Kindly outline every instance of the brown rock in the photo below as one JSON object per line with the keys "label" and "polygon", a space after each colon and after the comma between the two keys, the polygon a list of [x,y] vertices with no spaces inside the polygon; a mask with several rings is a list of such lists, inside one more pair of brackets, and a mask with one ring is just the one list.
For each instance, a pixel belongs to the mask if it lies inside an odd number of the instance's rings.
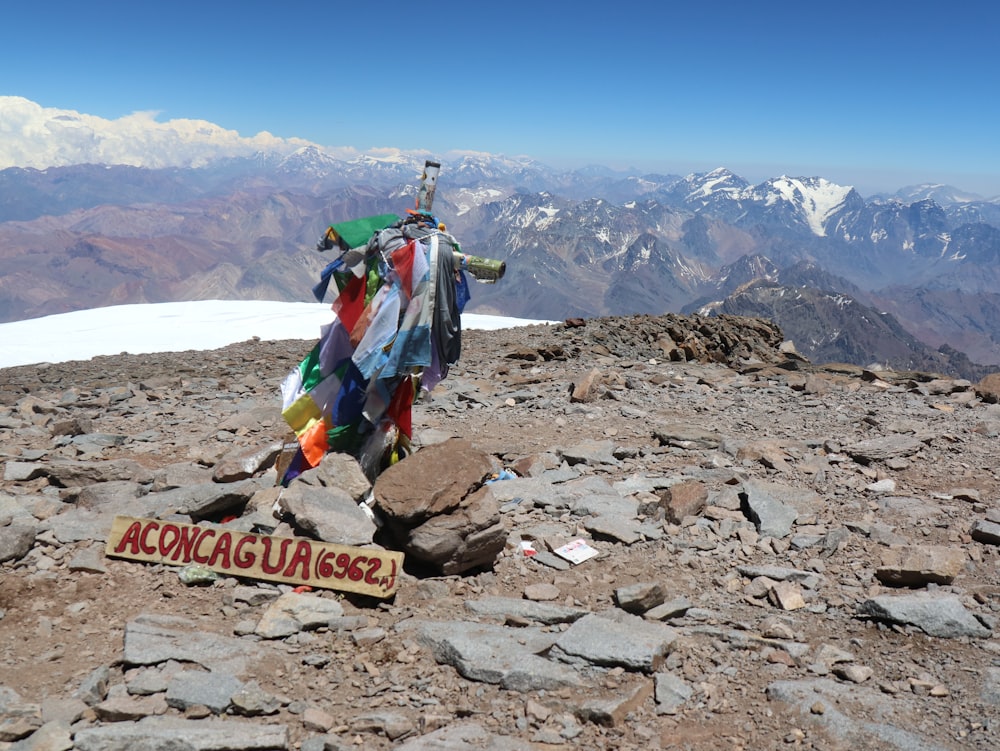
{"label": "brown rock", "polygon": [[708,497],[708,489],[704,484],[698,481],[685,481],[668,487],[660,496],[660,504],[664,510],[667,521],[674,524],[678,524],[687,516],[698,516],[706,506]]}
{"label": "brown rock", "polygon": [[988,374],[977,383],[974,388],[976,393],[984,402],[992,403],[996,403],[1000,402],[1000,372]]}
{"label": "brown rock", "polygon": [[595,368],[589,371],[585,376],[576,382],[573,386],[570,398],[572,402],[586,402],[594,400],[598,395],[598,388],[602,382],[601,372]]}
{"label": "brown rock", "polygon": [[906,546],[889,548],[883,552],[881,566],[876,569],[876,576],[883,584],[902,587],[923,586],[929,583],[950,584],[962,569],[967,558],[966,554],[962,549],[943,546]]}
{"label": "brown rock", "polygon": [[795,583],[783,581],[777,581],[771,587],[769,593],[771,599],[773,603],[784,610],[789,611],[800,609],[806,605],[799,586]]}
{"label": "brown rock", "polygon": [[256,446],[238,449],[223,456],[213,468],[213,481],[223,483],[234,482],[252,477],[264,471],[273,466],[283,446],[279,441],[262,446]]}
{"label": "brown rock", "polygon": [[408,556],[436,569],[445,575],[453,575],[481,566],[492,564],[505,546],[508,530],[500,520],[499,506],[492,493],[492,486],[488,485],[473,493],[460,507],[448,513],[439,514],[410,529],[400,526],[398,522],[391,522],[390,526]]}
{"label": "brown rock", "polygon": [[377,507],[398,527],[414,527],[437,515],[454,511],[470,493],[480,486],[493,469],[491,457],[462,439],[454,438],[441,443],[425,447],[398,463],[389,467],[379,475],[374,486],[374,497]]}

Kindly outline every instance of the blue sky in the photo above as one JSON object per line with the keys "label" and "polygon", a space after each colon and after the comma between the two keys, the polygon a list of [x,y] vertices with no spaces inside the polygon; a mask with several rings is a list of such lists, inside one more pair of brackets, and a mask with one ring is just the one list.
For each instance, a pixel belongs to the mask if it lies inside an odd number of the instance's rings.
{"label": "blue sky", "polygon": [[655,3],[651,2],[440,2],[426,4],[391,2],[176,0],[168,2],[50,2],[5,4],[0,59],[0,94],[22,96],[39,104],[114,119],[139,111],[158,111],[158,119],[203,119],[250,136],[262,131],[332,147],[426,149],[438,154],[460,149],[529,156],[561,168],[593,163],[681,174],[725,166],[753,181],[779,175],[822,176],[869,193],[919,182],[945,182],[989,196],[1000,195],[1000,58],[996,44],[1000,6],[994,3],[774,2]]}

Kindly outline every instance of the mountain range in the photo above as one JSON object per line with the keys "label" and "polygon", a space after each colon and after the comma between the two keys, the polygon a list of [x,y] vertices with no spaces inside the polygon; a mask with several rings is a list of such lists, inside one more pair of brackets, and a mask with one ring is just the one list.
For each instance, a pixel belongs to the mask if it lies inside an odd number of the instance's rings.
{"label": "mountain range", "polygon": [[[819,362],[838,361],[977,377],[1000,361],[1000,198],[985,199],[946,185],[913,185],[890,195],[866,196],[820,177],[776,177],[755,185],[726,169],[688,175],[632,174],[597,167],[561,172],[531,160],[472,153],[443,165],[433,210],[469,253],[506,260],[508,275],[497,285],[475,285],[469,311],[538,319],[664,313],[761,315],[775,320],[804,356]],[[219,159],[198,167],[153,168],[91,164],[0,170],[0,322],[113,304],[200,299],[312,300],[310,290],[330,257],[313,249],[328,223],[388,212],[401,214],[413,204],[425,155],[339,159],[310,144],[287,154],[267,153]]]}

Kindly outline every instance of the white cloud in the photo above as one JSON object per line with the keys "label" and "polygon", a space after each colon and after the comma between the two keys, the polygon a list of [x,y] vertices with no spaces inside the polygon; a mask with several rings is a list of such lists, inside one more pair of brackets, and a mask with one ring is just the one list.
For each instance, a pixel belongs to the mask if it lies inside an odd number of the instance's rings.
{"label": "white cloud", "polygon": [[23,97],[0,96],[0,169],[14,166],[40,169],[81,163],[122,164],[155,168],[177,166],[197,167],[219,157],[252,155],[262,151],[286,154],[311,143],[302,139],[281,139],[265,131],[248,138],[204,120],[176,119],[159,123],[156,112],[136,112],[113,121],[69,110],[44,107]]}

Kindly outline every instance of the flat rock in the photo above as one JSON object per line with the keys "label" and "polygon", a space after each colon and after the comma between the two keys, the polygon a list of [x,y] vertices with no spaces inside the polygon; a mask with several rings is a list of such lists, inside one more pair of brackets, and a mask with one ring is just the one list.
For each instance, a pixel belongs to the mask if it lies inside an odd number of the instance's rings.
{"label": "flat rock", "polygon": [[621,463],[614,455],[615,445],[613,441],[587,440],[571,446],[558,449],[558,455],[571,466],[578,464],[585,464],[589,466],[616,465]]}
{"label": "flat rock", "polygon": [[124,643],[124,662],[129,665],[153,665],[171,660],[198,664],[206,668],[241,674],[247,661],[252,655],[248,652],[247,643],[236,638],[219,635],[205,630],[202,623],[180,616],[142,614],[126,624]]}
{"label": "flat rock", "polygon": [[177,672],[168,683],[165,699],[168,705],[183,711],[194,706],[205,706],[215,714],[223,714],[230,707],[234,694],[243,689],[244,685],[240,680],[231,674],[212,671],[181,670]]}
{"label": "flat rock", "polygon": [[512,628],[496,625],[453,621],[449,622],[424,622],[417,625],[419,641],[429,648],[438,663],[451,665],[464,677],[471,680],[499,685],[507,690],[522,691],[548,690],[582,685],[582,679],[574,669],[539,655],[552,647],[556,635],[533,628]]}
{"label": "flat rock", "polygon": [[283,445],[281,440],[263,445],[237,449],[226,454],[214,465],[212,476],[214,481],[218,483],[229,483],[250,478],[261,473],[274,465],[275,461],[280,453]]}
{"label": "flat rock", "polygon": [[164,509],[176,509],[178,513],[186,514],[196,519],[203,519],[233,511],[244,506],[260,487],[259,483],[252,478],[236,482],[228,483],[209,482],[180,487],[154,494],[149,494],[148,503],[155,503]]}
{"label": "flat rock", "polygon": [[24,557],[33,546],[38,528],[37,525],[19,521],[12,524],[0,527],[0,563],[12,560],[18,560]]}
{"label": "flat rock", "polygon": [[493,734],[477,722],[463,721],[406,741],[397,747],[397,751],[468,751],[472,749],[488,749],[492,751],[531,751],[534,745],[512,737]]}
{"label": "flat rock", "polygon": [[608,539],[630,545],[637,543],[644,539],[643,526],[637,519],[623,518],[616,514],[603,514],[598,516],[587,518],[583,523],[584,529],[596,539]]}
{"label": "flat rock", "polygon": [[857,462],[867,464],[892,458],[905,457],[915,454],[924,446],[923,442],[911,435],[894,434],[886,437],[865,440],[844,447],[844,452]]}
{"label": "flat rock", "polygon": [[547,602],[539,602],[525,599],[493,596],[465,601],[464,606],[469,611],[478,615],[498,618],[504,620],[511,618],[518,618],[545,625],[560,623],[572,623],[590,612],[586,609],[570,607]]}
{"label": "flat rock", "polygon": [[211,719],[191,720],[169,717],[148,717],[134,723],[117,723],[78,730],[74,737],[75,751],[202,751],[287,751],[289,738],[287,726],[278,724],[264,724],[232,719]]}
{"label": "flat rock", "polygon": [[[765,689],[768,700],[787,704],[795,708],[801,722],[817,725],[847,749],[893,749],[897,751],[938,751],[941,747],[902,727],[886,722],[874,722],[869,717],[893,717],[896,713],[888,698],[853,684],[841,684],[828,679],[776,681]],[[822,708],[821,712],[816,711],[817,706]]]}
{"label": "flat rock", "polygon": [[917,593],[909,595],[882,595],[863,602],[858,608],[859,615],[904,625],[912,625],[930,635],[945,638],[955,638],[963,636],[988,638],[992,631],[966,609],[957,597],[935,593]]}
{"label": "flat rock", "polygon": [[668,423],[654,426],[653,435],[661,445],[691,450],[711,450],[719,447],[722,437],[718,434],[695,425],[683,423]]}
{"label": "flat rock", "polygon": [[963,549],[944,546],[906,546],[888,548],[882,551],[881,564],[876,570],[876,576],[880,582],[889,586],[908,587],[924,586],[929,583],[950,584],[961,571],[968,557]]}
{"label": "flat rock", "polygon": [[607,667],[622,667],[628,670],[652,673],[659,669],[678,635],[675,630],[658,622],[645,620],[637,616],[620,611],[612,611],[604,614],[590,614],[573,623],[558,639],[552,647],[552,656],[573,664],[590,664]]}
{"label": "flat rock", "polygon": [[300,631],[318,628],[329,624],[331,620],[344,616],[343,607],[339,601],[306,593],[287,592],[270,604],[261,617],[255,629],[255,633],[263,638],[272,639],[284,638]]}

